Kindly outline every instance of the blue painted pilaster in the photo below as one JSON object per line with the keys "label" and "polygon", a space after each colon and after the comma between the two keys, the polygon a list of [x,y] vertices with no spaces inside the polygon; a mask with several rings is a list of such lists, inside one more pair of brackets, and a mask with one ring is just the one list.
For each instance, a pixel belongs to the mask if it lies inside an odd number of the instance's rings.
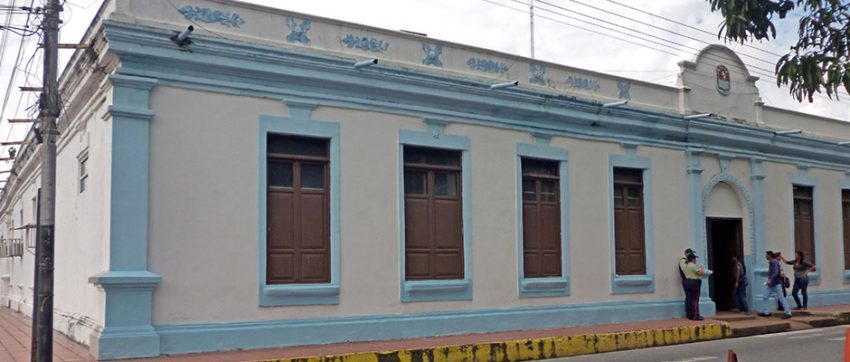
{"label": "blue painted pilaster", "polygon": [[[707,259],[703,229],[705,228],[705,219],[703,213],[703,199],[702,195],[703,191],[701,175],[703,171],[700,160],[703,150],[696,148],[690,148],[686,151],[688,164],[687,167],[690,208],[689,212],[691,227],[691,249],[695,250],[700,257]],[[708,283],[704,282],[701,289],[700,302],[700,315],[711,316],[716,313],[716,308],[714,303],[709,296]],[[710,274],[705,274],[704,279],[708,278]],[[684,247],[680,252],[684,252]]]}
{"label": "blue painted pilaster", "polygon": [[105,293],[105,316],[102,329],[92,334],[90,348],[93,355],[100,359],[108,359],[159,356],[160,352],[160,337],[152,325],[152,293],[161,278],[148,270],[148,204],[150,140],[150,122],[154,116],[149,104],[150,92],[156,83],[154,79],[122,75],[111,75],[113,101],[109,108],[112,131],[111,170],[110,179],[109,270],[91,277],[89,281]]}
{"label": "blue painted pilaster", "polygon": [[748,278],[750,281],[749,295],[750,299],[750,305],[752,310],[761,310],[761,299],[767,274],[766,262],[764,258],[764,253],[766,249],[765,218],[764,180],[765,176],[763,169],[763,160],[759,158],[750,158],[750,173],[754,213],[754,220],[752,224],[754,231],[754,241],[751,255],[745,258],[748,269]]}

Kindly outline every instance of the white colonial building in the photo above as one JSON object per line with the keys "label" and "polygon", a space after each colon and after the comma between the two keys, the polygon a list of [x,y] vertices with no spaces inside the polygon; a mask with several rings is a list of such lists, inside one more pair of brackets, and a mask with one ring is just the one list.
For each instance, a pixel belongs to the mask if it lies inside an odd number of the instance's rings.
{"label": "white colonial building", "polygon": [[[702,314],[731,308],[730,255],[741,251],[749,270],[751,301],[759,305],[765,272],[764,250],[801,251],[818,266],[810,287],[810,305],[850,304],[850,153],[839,142],[850,140],[850,126],[844,122],[765,106],[753,78],[736,54],[722,46],[708,46],[694,60],[682,61],[678,86],[668,87],[418,36],[225,0],[107,0],[103,6],[62,77],[66,109],[61,120],[57,178],[55,327],[105,359],[220,350],[405,338],[681,317],[684,313],[677,263],[685,248],[694,248],[713,272],[703,286]],[[35,203],[39,177],[39,146],[34,140],[22,149],[0,203],[0,303],[29,315],[32,301]],[[183,42],[175,36],[192,23],[196,30]]]}

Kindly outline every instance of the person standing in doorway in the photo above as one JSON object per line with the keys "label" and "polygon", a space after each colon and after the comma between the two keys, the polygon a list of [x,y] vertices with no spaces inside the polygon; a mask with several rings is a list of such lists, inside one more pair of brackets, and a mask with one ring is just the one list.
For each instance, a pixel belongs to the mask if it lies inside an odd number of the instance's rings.
{"label": "person standing in doorway", "polygon": [[749,309],[746,294],[746,289],[748,285],[746,270],[746,268],[743,263],[740,254],[733,254],[732,258],[733,262],[734,287],[733,292],[736,308],[743,313],[749,313]]}
{"label": "person standing in doorway", "polygon": [[768,278],[765,283],[766,289],[763,294],[762,311],[758,315],[766,317],[771,315],[768,311],[768,301],[771,295],[775,296],[784,310],[784,314],[783,319],[789,319],[792,315],[785,298],[782,294],[780,288],[783,282],[780,273],[781,267],[777,259],[772,251],[767,251],[765,257],[769,264],[768,274]]}
{"label": "person standing in doorway", "polygon": [[[795,259],[791,261],[787,261],[783,256],[781,260],[787,264],[793,265],[794,275],[794,283],[792,291],[792,295],[797,306],[795,309],[799,310],[802,309],[807,309],[808,300],[807,289],[809,283],[808,272],[816,270],[816,266],[804,260],[803,252],[798,250],[795,254]],[[798,293],[802,291],[803,303],[801,304]]]}
{"label": "person standing in doorway", "polygon": [[689,320],[701,320],[705,319],[699,314],[699,301],[702,277],[704,273],[704,268],[696,266],[696,260],[697,256],[693,253],[691,253],[686,256],[686,262],[682,270],[685,277],[685,281],[684,286],[686,295],[685,302],[685,307],[686,315]]}

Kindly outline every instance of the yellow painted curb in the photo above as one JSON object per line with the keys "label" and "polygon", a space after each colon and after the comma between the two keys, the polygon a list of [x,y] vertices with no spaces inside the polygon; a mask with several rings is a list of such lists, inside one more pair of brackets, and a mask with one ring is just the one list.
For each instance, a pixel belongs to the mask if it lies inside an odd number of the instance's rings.
{"label": "yellow painted curb", "polygon": [[268,359],[263,362],[454,362],[461,361],[502,362],[525,361],[552,358],[671,345],[712,340],[731,337],[731,329],[727,323],[721,322],[701,325],[609,333],[604,333],[559,337],[550,337],[490,343],[484,343],[378,352],[367,352],[300,358]]}

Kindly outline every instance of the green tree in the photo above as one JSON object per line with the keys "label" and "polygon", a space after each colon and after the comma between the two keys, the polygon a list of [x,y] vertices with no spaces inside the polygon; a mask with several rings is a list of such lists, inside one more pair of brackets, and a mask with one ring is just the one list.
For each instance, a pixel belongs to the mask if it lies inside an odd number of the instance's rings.
{"label": "green tree", "polygon": [[841,88],[850,93],[850,9],[850,1],[846,0],[707,0],[711,5],[712,12],[719,10],[725,20],[720,26],[718,37],[742,43],[752,40],[769,40],[776,37],[775,18],[783,19],[795,9],[799,9],[803,14],[799,21],[798,40],[788,53],[781,57],[776,65],[776,75],[777,85],[788,85],[792,96],[801,102],[804,96],[812,103],[814,93],[822,93],[822,88],[830,98],[837,97]]}

